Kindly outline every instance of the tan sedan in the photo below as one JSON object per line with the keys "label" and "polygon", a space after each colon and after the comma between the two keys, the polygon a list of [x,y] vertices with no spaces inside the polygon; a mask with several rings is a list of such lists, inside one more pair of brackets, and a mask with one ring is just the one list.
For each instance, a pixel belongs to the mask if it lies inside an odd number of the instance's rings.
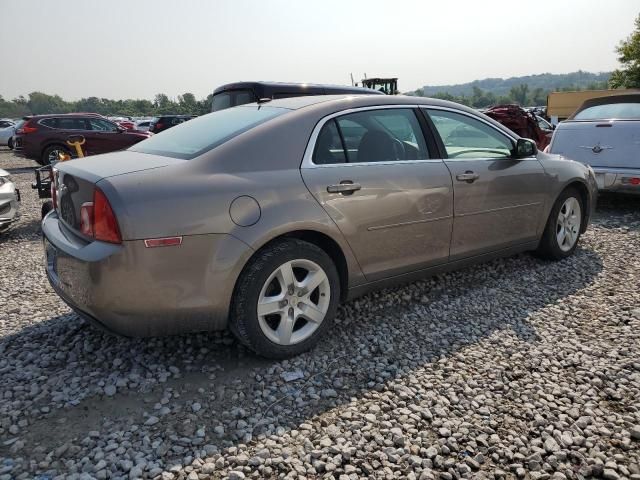
{"label": "tan sedan", "polygon": [[445,101],[399,96],[339,96],[291,98],[236,107],[193,119],[120,152],[58,164],[54,172],[55,209],[42,220],[48,277],[59,295],[83,317],[119,334],[147,336],[230,328],[244,344],[263,356],[279,358],[297,354],[316,344],[330,328],[339,302],[381,287],[531,249],[544,257],[558,260],[572,254],[588,223],[598,187],[589,166],[537,151],[535,144],[471,109]]}

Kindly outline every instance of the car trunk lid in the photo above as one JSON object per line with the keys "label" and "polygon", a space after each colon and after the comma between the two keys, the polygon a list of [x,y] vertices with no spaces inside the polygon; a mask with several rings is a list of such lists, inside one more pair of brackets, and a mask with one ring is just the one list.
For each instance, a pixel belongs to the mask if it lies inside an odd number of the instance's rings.
{"label": "car trunk lid", "polygon": [[124,151],[78,159],[71,161],[57,163],[54,167],[54,198],[58,215],[65,224],[81,237],[86,237],[81,232],[81,210],[83,205],[93,201],[96,184],[104,179],[136,172],[159,168],[183,162],[183,160],[135,152]]}
{"label": "car trunk lid", "polygon": [[606,119],[601,121],[573,121],[563,122],[557,127],[551,146],[550,153],[558,154],[591,166],[595,168],[603,167],[622,168],[640,168],[640,121],[628,120],[611,121]]}

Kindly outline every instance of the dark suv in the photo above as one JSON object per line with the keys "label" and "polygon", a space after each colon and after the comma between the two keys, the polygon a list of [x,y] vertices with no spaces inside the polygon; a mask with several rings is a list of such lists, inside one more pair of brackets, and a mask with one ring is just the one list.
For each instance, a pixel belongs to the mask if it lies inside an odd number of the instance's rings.
{"label": "dark suv", "polygon": [[347,86],[312,84],[269,82],[257,82],[239,82],[222,85],[213,91],[212,112],[236,106],[255,102],[262,99],[274,99],[315,95],[358,94],[380,94],[384,93],[368,88]]}
{"label": "dark suv", "polygon": [[67,139],[71,136],[81,136],[85,137],[85,144],[81,146],[85,155],[101,154],[124,149],[150,136],[148,132],[128,131],[98,114],[86,113],[74,113],[70,114],[60,114],[38,115],[24,118],[25,122],[16,131],[13,153],[36,161],[42,165],[48,165],[53,161],[57,161],[60,153],[66,153],[76,157],[75,150],[67,144]]}
{"label": "dark suv", "polygon": [[185,122],[195,117],[191,115],[165,115],[163,116],[157,117],[152,120],[149,127],[149,131],[153,133],[158,133],[174,126]]}

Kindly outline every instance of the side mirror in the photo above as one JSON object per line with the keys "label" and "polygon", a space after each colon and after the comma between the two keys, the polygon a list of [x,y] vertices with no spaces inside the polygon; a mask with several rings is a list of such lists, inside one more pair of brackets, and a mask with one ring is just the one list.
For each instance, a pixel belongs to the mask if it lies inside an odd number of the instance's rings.
{"label": "side mirror", "polygon": [[536,144],[532,140],[528,139],[521,138],[517,140],[517,141],[513,157],[517,159],[529,157],[536,155],[538,150]]}

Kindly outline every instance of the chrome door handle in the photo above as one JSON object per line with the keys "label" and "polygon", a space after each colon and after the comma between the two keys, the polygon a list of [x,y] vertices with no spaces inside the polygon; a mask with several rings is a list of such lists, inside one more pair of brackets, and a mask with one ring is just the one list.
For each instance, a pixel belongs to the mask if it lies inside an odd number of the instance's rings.
{"label": "chrome door handle", "polygon": [[345,181],[337,184],[327,186],[327,193],[341,193],[347,195],[352,193],[361,189],[361,184],[355,183],[349,181]]}
{"label": "chrome door handle", "polygon": [[479,175],[471,171],[467,171],[463,174],[458,174],[455,178],[459,181],[464,181],[468,183],[472,183],[479,178]]}

